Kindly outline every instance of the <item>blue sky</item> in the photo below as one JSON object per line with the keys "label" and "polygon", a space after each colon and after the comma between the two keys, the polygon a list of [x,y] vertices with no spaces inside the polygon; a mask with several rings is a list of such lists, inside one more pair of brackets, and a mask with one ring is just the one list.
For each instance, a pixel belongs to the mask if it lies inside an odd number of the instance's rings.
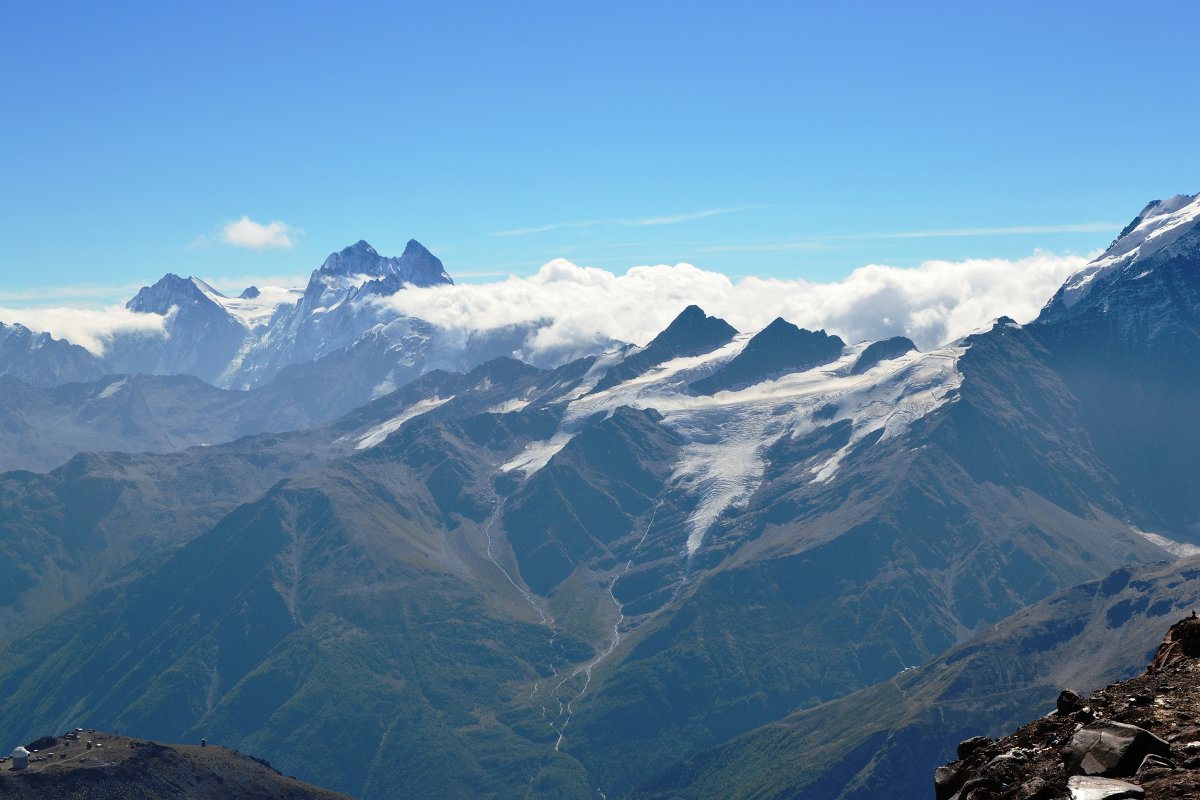
{"label": "blue sky", "polygon": [[[408,237],[424,241],[459,279],[487,280],[493,274],[529,274],[555,256],[620,272],[635,264],[688,262],[730,274],[832,280],[867,262],[910,267],[928,259],[1027,256],[1036,249],[1082,253],[1102,247],[1149,199],[1199,190],[1194,53],[1200,5],[1167,1],[1141,11],[1126,3],[667,3],[634,3],[8,3],[0,14],[0,66],[5,117],[0,128],[0,300],[5,304],[116,298],[168,271],[214,277],[305,275],[331,251],[363,237],[385,253],[400,253]],[[276,247],[238,247],[222,242],[221,227],[244,216],[263,225],[278,220]]]}

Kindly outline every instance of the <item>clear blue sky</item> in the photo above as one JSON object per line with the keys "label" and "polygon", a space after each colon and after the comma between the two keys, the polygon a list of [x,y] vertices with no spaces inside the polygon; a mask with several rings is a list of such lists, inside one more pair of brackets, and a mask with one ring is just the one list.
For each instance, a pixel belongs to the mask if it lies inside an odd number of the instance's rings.
{"label": "clear blue sky", "polygon": [[[1200,7],[1194,3],[758,3],[608,2],[599,3],[6,3],[0,13],[0,249],[0,301],[12,304],[47,287],[91,284],[110,288],[150,281],[165,272],[217,276],[307,274],[330,251],[363,237],[384,253],[398,253],[411,236],[429,245],[456,276],[530,271],[555,256],[620,271],[634,264],[687,261],[729,273],[833,279],[866,262],[912,265],[925,259],[1025,255],[1038,248],[1085,253],[1101,246],[1151,198],[1200,190],[1196,46]],[[244,216],[301,230],[290,249],[244,249],[216,242],[219,226]],[[900,237],[871,235],[1033,227],[1041,231]]]}

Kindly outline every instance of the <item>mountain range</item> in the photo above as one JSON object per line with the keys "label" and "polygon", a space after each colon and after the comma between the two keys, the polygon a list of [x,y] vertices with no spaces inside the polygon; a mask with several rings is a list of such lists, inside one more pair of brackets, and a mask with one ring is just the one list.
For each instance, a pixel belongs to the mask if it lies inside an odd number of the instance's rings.
{"label": "mountain range", "polygon": [[271,306],[251,289],[229,299],[197,280],[168,276],[131,300],[130,311],[163,315],[167,334],[117,338],[103,356],[9,325],[0,336],[0,525],[0,732],[15,740],[80,721],[171,741],[209,737],[261,755],[300,778],[358,797],[919,797],[964,732],[1005,729],[1054,699],[1061,682],[1102,683],[1144,664],[1169,614],[1196,602],[1200,541],[1200,477],[1190,468],[1200,435],[1200,198],[1181,196],[1148,205],[1103,255],[1068,281],[1029,325],[1004,318],[926,353],[905,338],[853,343],[782,320],[746,333],[690,305],[652,342],[530,365],[512,357],[529,330],[453,343],[426,321],[396,315],[379,297],[450,281],[438,260],[413,241],[399,259],[382,258],[363,241],[329,257],[302,293]]}

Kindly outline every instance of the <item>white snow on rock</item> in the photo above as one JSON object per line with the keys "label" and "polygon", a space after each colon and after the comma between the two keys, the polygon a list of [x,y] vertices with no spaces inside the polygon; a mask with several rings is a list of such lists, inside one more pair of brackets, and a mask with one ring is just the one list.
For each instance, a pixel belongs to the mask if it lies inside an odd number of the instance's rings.
{"label": "white snow on rock", "polygon": [[402,413],[383,422],[368,430],[359,440],[355,446],[355,450],[364,450],[375,446],[381,443],[391,434],[398,430],[407,422],[417,417],[433,410],[453,399],[453,395],[446,398],[430,398],[416,402]]}
{"label": "white snow on rock", "polygon": [[191,277],[192,281],[205,295],[223,308],[249,330],[267,325],[279,306],[295,304],[303,295],[303,289],[268,286],[262,288],[256,298],[228,297],[199,278]]}
{"label": "white snow on rock", "polygon": [[1143,531],[1135,527],[1131,527],[1135,533],[1159,547],[1177,559],[1180,559],[1200,554],[1200,547],[1185,542],[1181,542],[1159,534]]}
{"label": "white snow on rock", "polygon": [[549,462],[551,458],[565,446],[572,439],[572,434],[560,431],[549,440],[531,443],[519,454],[515,458],[499,467],[502,472],[520,471],[527,476],[537,472]]}
{"label": "white snow on rock", "polygon": [[584,423],[598,413],[611,414],[617,407],[653,408],[665,417],[663,422],[686,439],[671,480],[699,499],[690,516],[686,555],[697,552],[709,530],[724,511],[747,501],[762,481],[765,451],[784,436],[798,436],[845,419],[852,425],[849,444],[811,466],[814,482],[831,480],[851,450],[871,434],[881,432],[881,441],[902,434],[917,420],[949,401],[963,380],[956,364],[967,348],[961,341],[927,353],[912,352],[880,363],[861,375],[851,375],[851,369],[868,342],[847,347],[837,361],[804,371],[785,375],[734,391],[721,391],[711,396],[688,394],[686,385],[711,373],[741,352],[752,335],[743,334],[711,353],[671,360],[639,376],[599,393],[564,397],[568,405],[557,433],[549,441],[532,443],[519,456],[501,467],[504,471],[521,470],[527,477],[546,465]]}
{"label": "white snow on rock", "polygon": [[514,398],[495,405],[487,409],[486,413],[501,414],[505,414],[519,412],[529,405],[529,400],[517,398]]}
{"label": "white snow on rock", "polygon": [[1063,286],[1062,301],[1069,309],[1085,296],[1096,278],[1139,259],[1144,259],[1168,247],[1181,236],[1194,228],[1200,216],[1200,194],[1194,195],[1179,195],[1147,205],[1137,219],[1138,224],[1130,231],[1118,239],[1097,259],[1069,278]]}
{"label": "white snow on rock", "polygon": [[128,378],[126,377],[115,381],[107,386],[97,395],[97,399],[106,399],[112,397],[126,385]]}

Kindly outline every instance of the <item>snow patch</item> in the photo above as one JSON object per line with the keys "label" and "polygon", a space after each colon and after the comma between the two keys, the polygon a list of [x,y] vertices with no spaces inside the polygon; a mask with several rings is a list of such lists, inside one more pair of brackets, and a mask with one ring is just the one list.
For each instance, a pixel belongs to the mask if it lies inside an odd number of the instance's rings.
{"label": "snow patch", "polygon": [[858,376],[850,372],[868,342],[848,346],[836,362],[793,373],[735,391],[721,391],[710,396],[689,394],[688,384],[712,373],[739,353],[752,336],[744,334],[711,353],[671,360],[637,377],[595,394],[571,393],[558,431],[550,441],[535,443],[502,468],[506,471],[520,469],[527,477],[543,467],[594,414],[611,414],[617,407],[652,408],[663,415],[663,423],[686,439],[671,479],[678,486],[699,499],[689,518],[686,555],[695,554],[707,533],[722,513],[748,501],[763,479],[766,451],[785,435],[795,437],[842,420],[851,422],[850,442],[811,467],[815,482],[832,480],[849,453],[868,436],[877,433],[885,440],[906,432],[914,422],[950,400],[963,380],[956,366],[967,346],[961,342],[927,353],[912,352],[880,363]]}
{"label": "snow patch", "polygon": [[126,385],[128,378],[123,378],[108,385],[101,391],[97,397],[97,399],[106,399],[112,397]]}
{"label": "snow patch", "polygon": [[229,297],[218,291],[201,279],[193,277],[192,281],[207,297],[221,306],[245,327],[251,330],[268,324],[279,306],[294,304],[303,296],[303,289],[266,286],[261,288],[258,296],[251,298]]}
{"label": "snow patch", "polygon": [[1140,536],[1159,547],[1177,559],[1180,559],[1195,555],[1200,554],[1200,547],[1195,545],[1171,539],[1163,535],[1144,531],[1131,526],[1132,530]]}
{"label": "snow patch", "polygon": [[368,449],[382,443],[388,436],[401,428],[404,424],[418,416],[429,412],[452,400],[453,396],[443,398],[435,397],[419,401],[408,408],[402,413],[368,430],[359,440],[355,447],[356,450]]}
{"label": "snow patch", "polygon": [[519,412],[528,406],[530,401],[517,398],[514,398],[495,405],[489,408],[485,413],[500,414],[505,414]]}
{"label": "snow patch", "polygon": [[573,434],[561,432],[556,434],[550,440],[530,443],[520,454],[500,467],[501,472],[521,471],[526,477],[539,471],[558,452],[573,438]]}
{"label": "snow patch", "polygon": [[831,394],[830,401],[837,409],[830,421],[849,420],[853,426],[849,442],[827,460],[812,469],[815,482],[826,482],[835,476],[842,461],[867,436],[881,431],[879,441],[890,439],[908,430],[913,423],[945,403],[961,385],[962,377],[956,364],[968,348],[960,344],[924,354],[914,354],[897,359],[891,371],[879,370],[878,366],[860,376],[869,380],[850,384],[842,391]]}

